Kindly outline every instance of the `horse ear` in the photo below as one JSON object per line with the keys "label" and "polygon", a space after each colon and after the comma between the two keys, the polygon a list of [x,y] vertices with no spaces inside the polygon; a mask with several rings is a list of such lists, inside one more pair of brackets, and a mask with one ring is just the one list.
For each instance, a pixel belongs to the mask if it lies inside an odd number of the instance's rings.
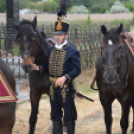
{"label": "horse ear", "polygon": [[11,22],[13,27],[18,31],[19,31],[19,25],[14,23],[13,21]]}
{"label": "horse ear", "polygon": [[119,34],[123,31],[123,24],[121,23],[119,27],[118,26],[117,30]]}
{"label": "horse ear", "polygon": [[32,22],[33,29],[35,30],[37,26],[37,16],[35,16]]}
{"label": "horse ear", "polygon": [[104,36],[107,32],[107,29],[104,24],[103,26],[102,24],[101,29],[101,31]]}

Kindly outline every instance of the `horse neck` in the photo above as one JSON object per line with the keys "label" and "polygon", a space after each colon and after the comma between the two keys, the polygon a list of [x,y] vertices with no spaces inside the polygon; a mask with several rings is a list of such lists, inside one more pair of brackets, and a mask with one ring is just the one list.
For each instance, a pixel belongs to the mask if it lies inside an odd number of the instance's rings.
{"label": "horse neck", "polygon": [[37,28],[38,38],[39,39],[38,46],[38,50],[37,54],[35,58],[35,64],[36,64],[40,65],[45,63],[46,61],[47,55],[47,51],[50,45],[47,41],[45,37],[44,38],[38,29]]}

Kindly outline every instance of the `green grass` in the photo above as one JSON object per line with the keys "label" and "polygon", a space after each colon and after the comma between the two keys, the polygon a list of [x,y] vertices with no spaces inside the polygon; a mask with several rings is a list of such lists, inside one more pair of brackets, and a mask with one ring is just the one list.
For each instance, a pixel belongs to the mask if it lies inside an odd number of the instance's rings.
{"label": "green grass", "polygon": [[130,31],[131,33],[134,29],[134,26],[130,26]]}
{"label": "green grass", "polygon": [[45,99],[49,101],[49,96],[45,94],[43,94],[42,97],[42,99]]}
{"label": "green grass", "polygon": [[22,104],[26,103],[24,102],[26,101],[17,103],[16,108],[17,110]]}
{"label": "green grass", "polygon": [[19,46],[16,44],[17,45],[13,45],[13,47],[12,51],[14,55],[14,56],[18,56],[18,54],[20,50],[19,51]]}

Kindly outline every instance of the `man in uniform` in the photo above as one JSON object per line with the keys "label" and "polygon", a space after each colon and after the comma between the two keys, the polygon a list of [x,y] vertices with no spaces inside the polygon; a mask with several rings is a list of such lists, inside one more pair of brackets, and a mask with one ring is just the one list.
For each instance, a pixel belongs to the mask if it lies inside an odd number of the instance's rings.
{"label": "man in uniform", "polygon": [[38,66],[34,64],[32,64],[32,69],[35,70],[39,71],[39,73],[47,72],[48,71],[49,72],[50,80],[50,87],[49,91],[50,93],[51,113],[51,119],[53,122],[53,134],[63,134],[63,125],[62,121],[63,113],[62,108],[64,111],[64,116],[63,120],[67,127],[67,133],[70,134],[75,134],[75,121],[77,118],[77,114],[73,96],[72,95],[71,89],[73,88],[73,82],[72,84],[73,79],[77,77],[81,72],[80,54],[79,53],[75,47],[69,45],[67,39],[68,38],[69,22],[66,20],[62,19],[62,11],[57,12],[58,16],[58,17],[55,23],[55,33],[56,45],[52,46],[48,49],[48,61],[47,63],[40,66]]}

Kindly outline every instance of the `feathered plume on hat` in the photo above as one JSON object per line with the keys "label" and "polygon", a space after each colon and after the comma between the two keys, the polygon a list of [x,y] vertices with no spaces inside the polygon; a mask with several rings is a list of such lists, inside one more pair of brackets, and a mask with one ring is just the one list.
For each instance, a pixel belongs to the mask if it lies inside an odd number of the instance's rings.
{"label": "feathered plume on hat", "polygon": [[70,0],[60,0],[60,8],[57,12],[58,17],[55,24],[55,33],[59,34],[68,33],[69,27],[69,22],[66,20],[62,19],[63,16],[66,16],[66,8],[67,2]]}
{"label": "feathered plume on hat", "polygon": [[66,16],[66,10],[67,2],[70,0],[60,0],[60,8],[57,12],[57,14],[59,17]]}

